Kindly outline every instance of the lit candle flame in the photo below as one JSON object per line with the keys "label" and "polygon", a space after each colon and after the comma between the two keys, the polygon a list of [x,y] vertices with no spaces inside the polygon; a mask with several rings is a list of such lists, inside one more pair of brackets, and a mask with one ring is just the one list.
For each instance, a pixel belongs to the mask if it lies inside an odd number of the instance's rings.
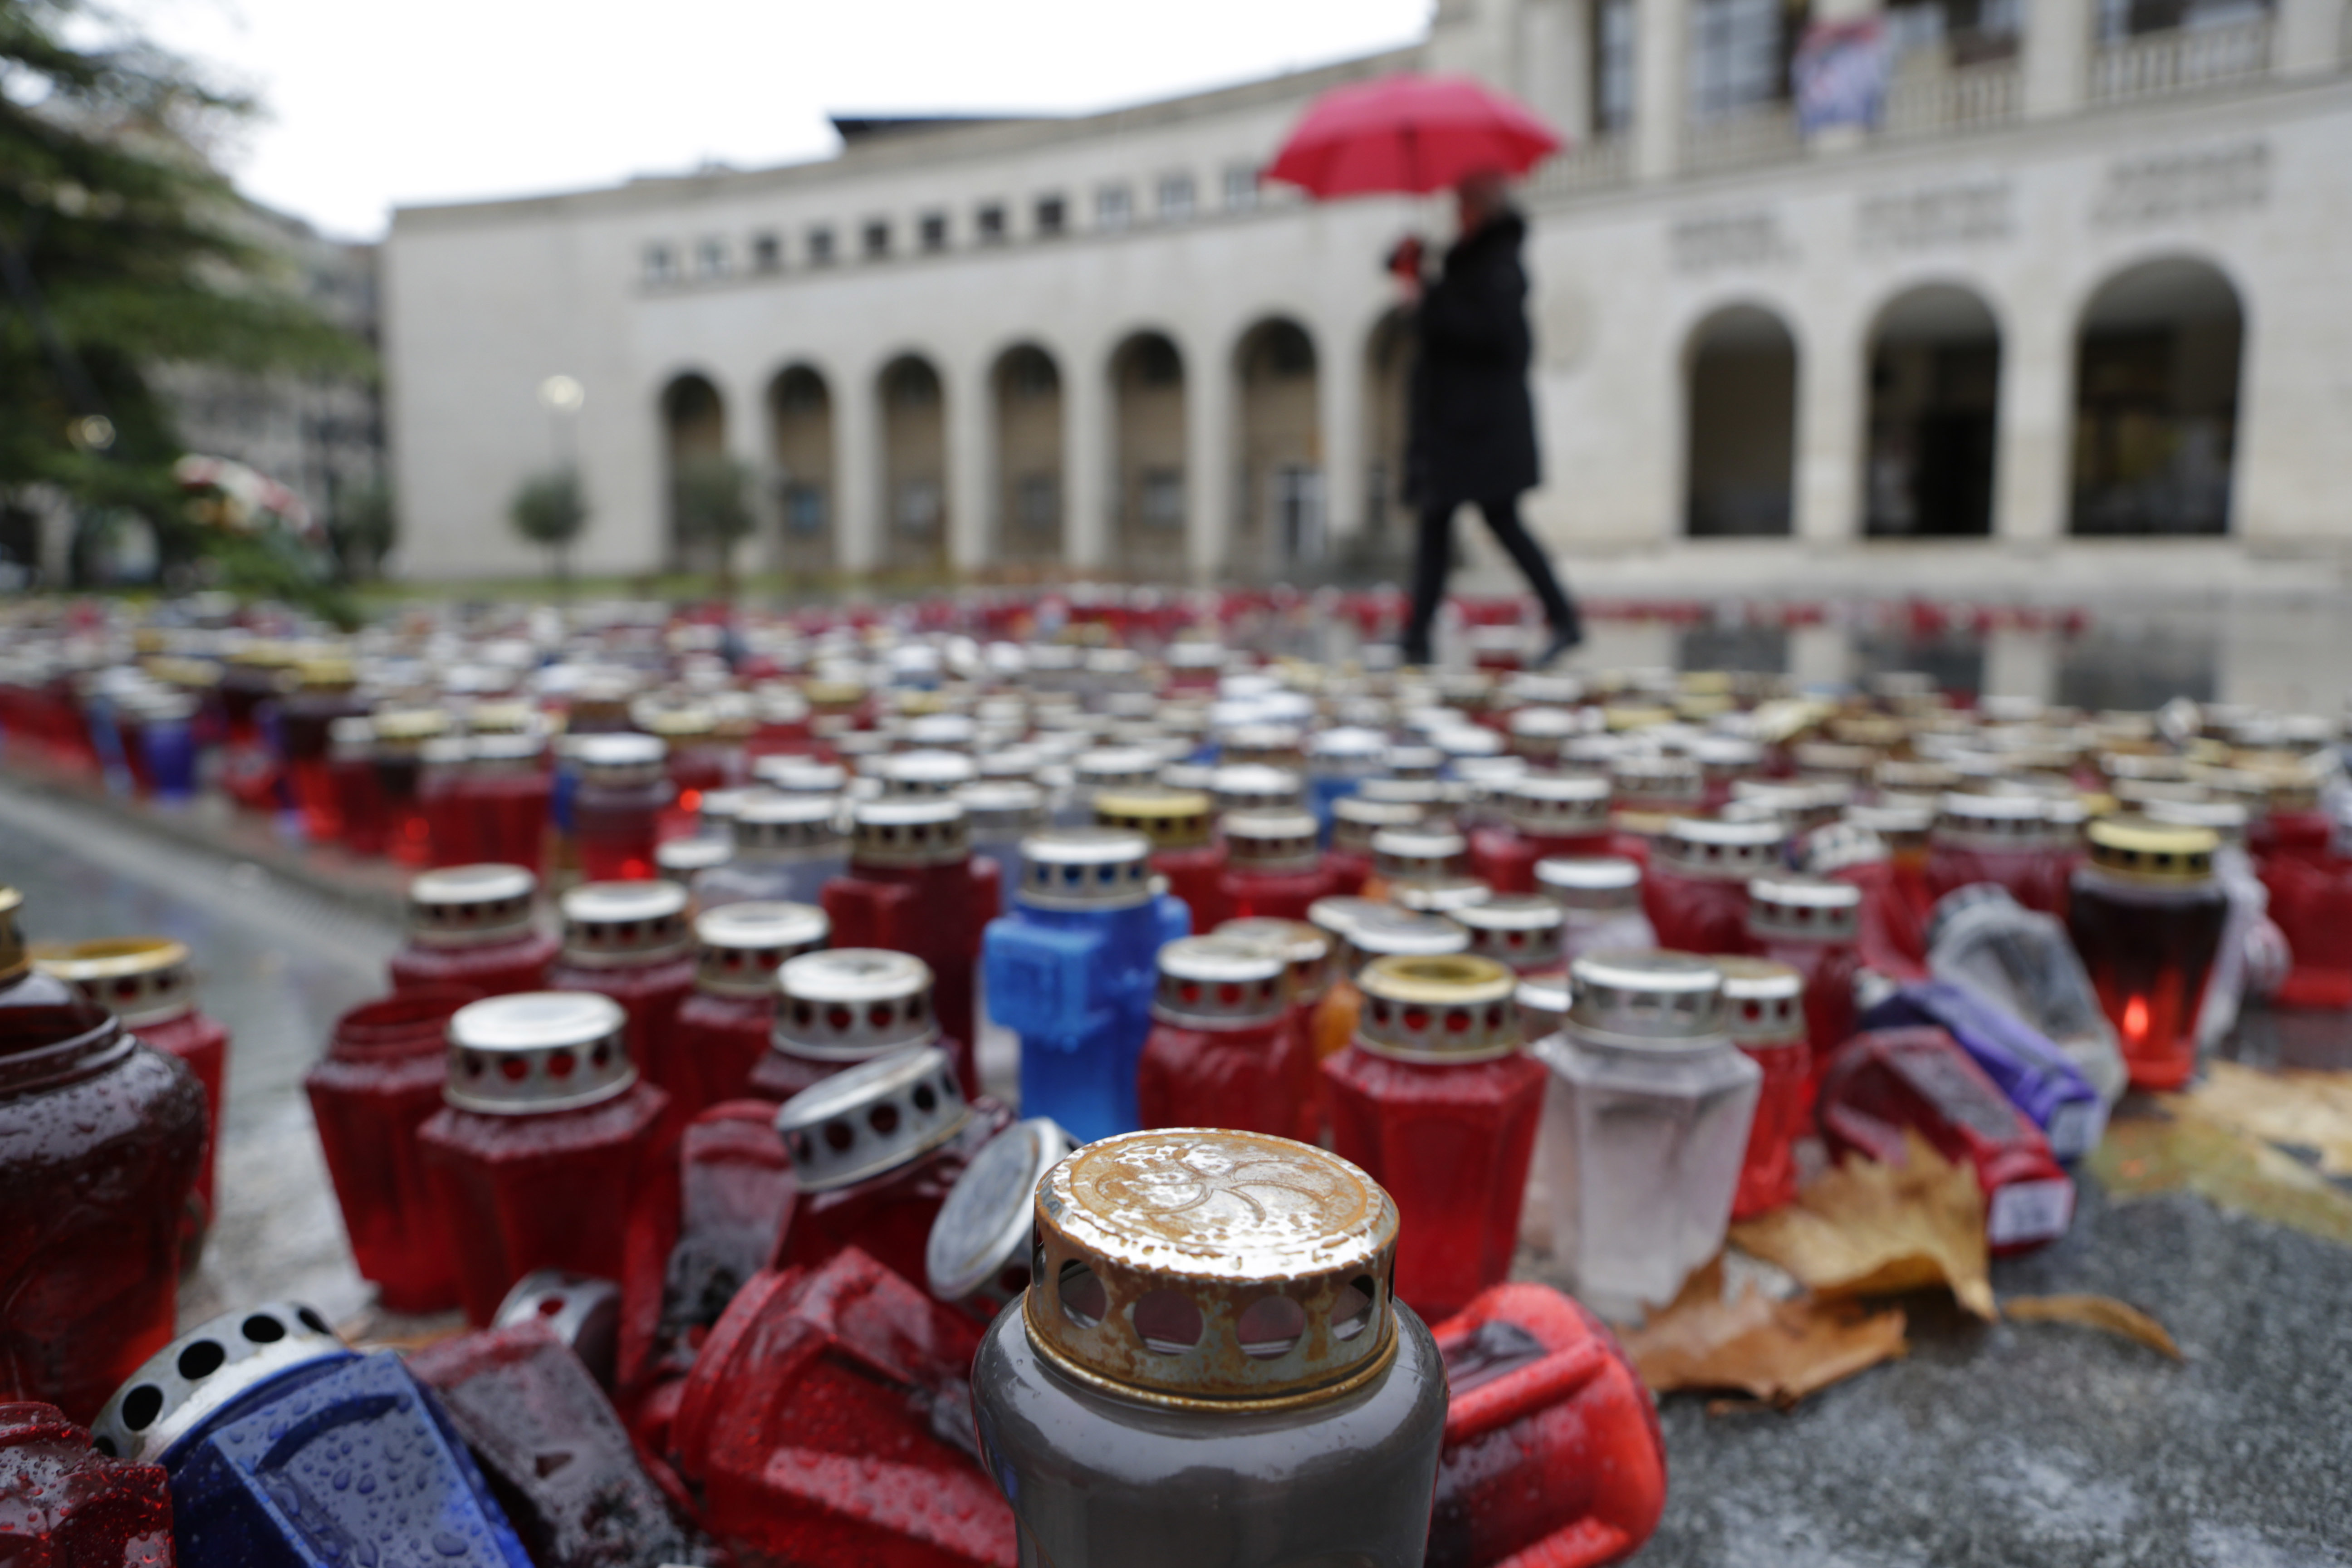
{"label": "lit candle flame", "polygon": [[2126,1034],[2131,1040],[2137,1041],[2146,1037],[2149,1022],[2147,1003],[2144,997],[2135,995],[2128,999],[2124,1012],[2123,1027]]}

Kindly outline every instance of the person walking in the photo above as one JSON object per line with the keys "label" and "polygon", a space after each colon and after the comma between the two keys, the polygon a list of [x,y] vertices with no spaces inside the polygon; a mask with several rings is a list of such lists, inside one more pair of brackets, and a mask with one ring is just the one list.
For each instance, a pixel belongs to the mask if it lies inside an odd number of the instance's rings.
{"label": "person walking", "polygon": [[1547,667],[1583,640],[1578,612],[1518,516],[1517,497],[1538,483],[1538,458],[1528,378],[1532,340],[1525,311],[1528,283],[1520,258],[1527,224],[1508,203],[1503,175],[1481,173],[1456,185],[1458,232],[1433,281],[1423,281],[1419,240],[1409,238],[1390,259],[1418,331],[1419,351],[1412,388],[1404,496],[1420,511],[1412,602],[1402,653],[1408,665],[1431,663],[1431,630],[1450,574],[1454,515],[1464,503],[1475,503],[1539,600],[1550,629],[1549,640],[1530,668]]}

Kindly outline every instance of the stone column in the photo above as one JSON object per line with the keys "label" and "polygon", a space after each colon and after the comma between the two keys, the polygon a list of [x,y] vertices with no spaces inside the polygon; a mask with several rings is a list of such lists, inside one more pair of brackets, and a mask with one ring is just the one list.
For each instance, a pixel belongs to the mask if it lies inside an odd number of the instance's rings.
{"label": "stone column", "polygon": [[1861,531],[1864,515],[1863,471],[1868,390],[1862,322],[1842,318],[1822,323],[1799,315],[1793,324],[1797,335],[1795,453],[1792,479],[1793,532],[1811,544],[1837,544],[1855,538]]}
{"label": "stone column", "polygon": [[2273,49],[2274,70],[2284,77],[2300,77],[2332,72],[2342,66],[2346,0],[2277,0]]}
{"label": "stone column", "polygon": [[1081,570],[1097,570],[1108,561],[1114,486],[1115,436],[1108,418],[1112,403],[1107,358],[1097,344],[1074,349],[1062,365],[1063,430],[1064,540],[1067,563]]}
{"label": "stone column", "polygon": [[1240,462],[1236,379],[1230,340],[1217,340],[1203,352],[1186,344],[1186,558],[1197,583],[1212,583],[1226,562],[1233,519],[1234,479]]}
{"label": "stone column", "polygon": [[1635,0],[1634,50],[1635,87],[1632,130],[1635,176],[1645,184],[1673,177],[1679,166],[1686,121],[1689,72],[1689,0]]}
{"label": "stone column", "polygon": [[1592,135],[1592,0],[1532,0],[1522,14],[1520,47],[1525,63],[1521,73],[1528,105],[1568,138],[1571,147],[1581,145]]}
{"label": "stone column", "polygon": [[2029,630],[2013,626],[1996,626],[1987,636],[1983,669],[1983,690],[1986,695],[2028,697],[2049,702],[2056,697],[2059,650],[2054,635],[2045,630]]}
{"label": "stone column", "polygon": [[832,406],[835,449],[833,490],[835,543],[838,566],[847,574],[871,573],[879,564],[886,531],[880,396],[877,368],[865,367],[842,379]]}
{"label": "stone column", "polygon": [[2072,447],[2074,421],[2075,321],[2061,301],[2022,290],[2005,303],[1995,457],[1994,535],[2006,542],[2046,546],[2065,535],[2071,507]]}
{"label": "stone column", "polygon": [[2095,10],[2092,0],[2033,0],[2025,7],[2021,58],[2024,110],[2028,119],[2057,118],[2078,110],[2085,100]]}
{"label": "stone column", "polygon": [[1335,549],[1340,541],[1359,535],[1365,524],[1365,378],[1367,372],[1363,336],[1360,333],[1326,334],[1318,360],[1318,401],[1327,544]]}
{"label": "stone column", "polygon": [[988,564],[993,555],[992,542],[1000,536],[1000,488],[996,481],[998,451],[994,379],[986,364],[952,363],[942,372],[946,450],[949,563],[957,574],[968,574]]}

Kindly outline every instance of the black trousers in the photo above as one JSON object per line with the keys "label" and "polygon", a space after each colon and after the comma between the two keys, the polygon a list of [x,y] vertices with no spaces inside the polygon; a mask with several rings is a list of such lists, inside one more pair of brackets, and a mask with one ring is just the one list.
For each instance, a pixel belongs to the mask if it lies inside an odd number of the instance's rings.
{"label": "black trousers", "polygon": [[[1451,563],[1454,506],[1430,506],[1422,511],[1417,544],[1412,605],[1402,648],[1408,663],[1425,664],[1431,660],[1430,629],[1444,597]],[[1551,570],[1549,561],[1518,518],[1516,497],[1477,503],[1489,530],[1515,562],[1538,599],[1554,633],[1580,634],[1579,614]]]}

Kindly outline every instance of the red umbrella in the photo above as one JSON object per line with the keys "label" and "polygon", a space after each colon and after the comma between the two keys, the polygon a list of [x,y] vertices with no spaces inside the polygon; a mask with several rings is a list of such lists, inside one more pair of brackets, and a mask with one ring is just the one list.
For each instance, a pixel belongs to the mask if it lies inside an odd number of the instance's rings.
{"label": "red umbrella", "polygon": [[1523,105],[1468,77],[1426,77],[1405,73],[1333,89],[1313,103],[1265,173],[1265,177],[1300,185],[1319,198],[1373,193],[1423,194],[1452,186],[1469,175],[1491,172],[1520,175],[1563,144],[1562,139]]}

